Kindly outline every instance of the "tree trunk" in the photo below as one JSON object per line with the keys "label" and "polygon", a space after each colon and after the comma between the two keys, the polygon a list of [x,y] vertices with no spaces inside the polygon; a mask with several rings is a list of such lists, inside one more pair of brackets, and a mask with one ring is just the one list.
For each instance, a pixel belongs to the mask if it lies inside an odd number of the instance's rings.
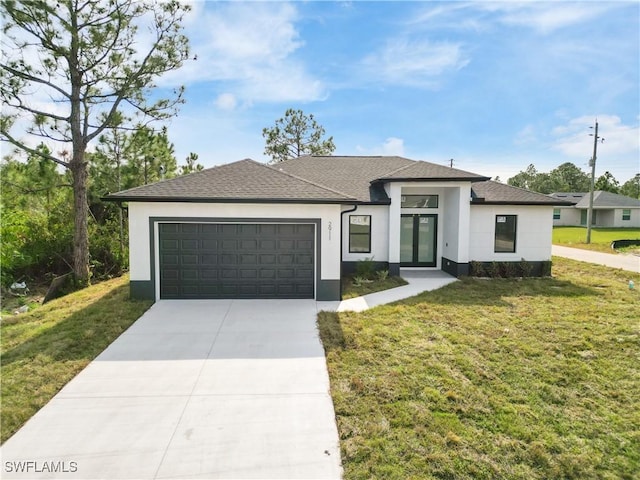
{"label": "tree trunk", "polygon": [[73,251],[73,270],[78,286],[83,287],[88,285],[90,280],[89,271],[89,249],[88,226],[88,205],[87,190],[88,176],[87,165],[83,160],[84,152],[78,152],[79,159],[74,158],[70,166],[73,178],[74,206],[74,228]]}

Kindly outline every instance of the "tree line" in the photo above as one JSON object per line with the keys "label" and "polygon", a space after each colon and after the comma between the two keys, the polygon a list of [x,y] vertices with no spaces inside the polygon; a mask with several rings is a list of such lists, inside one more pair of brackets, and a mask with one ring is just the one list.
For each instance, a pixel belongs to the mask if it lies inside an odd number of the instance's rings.
{"label": "tree line", "polygon": [[[548,194],[556,192],[590,192],[590,176],[572,163],[567,161],[549,172],[539,172],[532,163],[523,171],[508,179],[507,184],[541,193]],[[607,170],[605,173],[595,179],[594,189],[624,195],[633,198],[640,199],[640,173],[622,184]]]}
{"label": "tree line", "polygon": [[[71,172],[48,160],[47,156],[54,154],[42,143],[24,159],[19,159],[16,152],[4,157],[0,166],[0,186],[2,190],[2,216],[0,220],[2,279],[3,285],[27,279],[45,280],[73,270],[74,211],[73,207],[73,181]],[[156,131],[144,125],[130,132],[110,129],[100,136],[95,149],[85,154],[89,175],[87,198],[88,216],[87,229],[90,240],[88,265],[91,278],[101,278],[119,275],[128,268],[128,231],[127,216],[120,205],[100,200],[106,194],[201,170],[197,154],[191,153],[179,167],[166,127]],[[67,158],[66,152],[56,152],[60,157]]]}

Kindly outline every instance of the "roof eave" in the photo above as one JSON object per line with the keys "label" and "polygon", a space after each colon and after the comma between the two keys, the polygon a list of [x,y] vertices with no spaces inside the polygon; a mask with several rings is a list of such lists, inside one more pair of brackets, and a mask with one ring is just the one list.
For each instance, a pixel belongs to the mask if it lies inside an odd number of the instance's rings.
{"label": "roof eave", "polygon": [[482,177],[427,177],[423,178],[417,177],[385,177],[373,180],[369,183],[400,182],[471,182],[471,183],[487,181],[491,179],[491,177]]}
{"label": "roof eave", "polygon": [[221,198],[199,197],[154,197],[150,196],[146,197],[136,196],[104,196],[100,200],[111,202],[138,202],[161,203],[258,203],[317,204],[351,204],[360,203],[355,199],[319,199],[287,198]]}
{"label": "roof eave", "polygon": [[507,201],[489,200],[473,199],[471,202],[472,205],[506,205],[539,206],[572,206],[567,203],[561,203],[555,202],[551,203],[547,202],[521,201]]}

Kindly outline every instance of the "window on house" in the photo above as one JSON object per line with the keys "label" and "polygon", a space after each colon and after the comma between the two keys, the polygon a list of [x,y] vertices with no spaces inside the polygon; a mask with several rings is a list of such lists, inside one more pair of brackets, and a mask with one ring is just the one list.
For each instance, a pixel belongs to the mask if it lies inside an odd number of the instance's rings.
{"label": "window on house", "polygon": [[622,212],[622,220],[625,221],[629,221],[631,218],[631,210],[629,209],[623,209]]}
{"label": "window on house", "polygon": [[349,215],[349,253],[370,253],[371,249],[371,215]]}
{"label": "window on house", "polygon": [[553,213],[553,219],[555,220],[559,220],[561,217],[561,210],[558,208],[554,208]]}
{"label": "window on house", "polygon": [[496,215],[495,228],[495,234],[494,251],[497,252],[514,253],[516,250],[516,239],[517,219],[517,215]]}
{"label": "window on house", "polygon": [[401,208],[438,208],[438,195],[401,195]]}

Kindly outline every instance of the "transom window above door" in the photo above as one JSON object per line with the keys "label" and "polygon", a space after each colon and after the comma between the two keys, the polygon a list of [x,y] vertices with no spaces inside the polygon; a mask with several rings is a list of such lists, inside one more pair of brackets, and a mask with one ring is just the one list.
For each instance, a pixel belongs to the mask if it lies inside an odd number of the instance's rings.
{"label": "transom window above door", "polygon": [[438,208],[438,195],[429,195],[425,194],[423,195],[414,194],[410,195],[401,195],[401,208]]}

